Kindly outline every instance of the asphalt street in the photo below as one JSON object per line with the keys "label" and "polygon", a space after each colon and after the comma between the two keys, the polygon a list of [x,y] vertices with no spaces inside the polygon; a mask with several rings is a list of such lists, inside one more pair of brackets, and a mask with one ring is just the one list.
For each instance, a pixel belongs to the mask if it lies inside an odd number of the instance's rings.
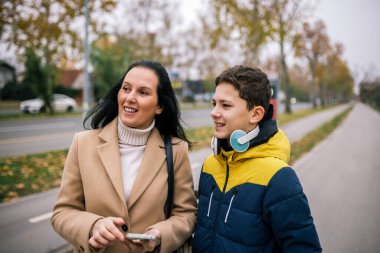
{"label": "asphalt street", "polygon": [[380,114],[364,104],[358,103],[341,126],[306,155],[297,161],[293,166],[300,178],[308,198],[324,252],[329,253],[376,253],[380,252],[380,173]]}

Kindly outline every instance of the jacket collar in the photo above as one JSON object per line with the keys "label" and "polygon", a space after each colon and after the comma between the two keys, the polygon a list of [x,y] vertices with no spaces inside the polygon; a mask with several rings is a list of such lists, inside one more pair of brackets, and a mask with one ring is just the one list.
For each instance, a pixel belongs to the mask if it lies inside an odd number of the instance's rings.
{"label": "jacket collar", "polygon": [[235,151],[227,144],[226,140],[222,140],[222,147],[221,151],[217,157],[216,157],[219,162],[223,162],[226,158],[227,161],[237,161],[247,159],[256,158],[275,157],[280,159],[287,163],[290,157],[290,145],[288,140],[286,136],[283,131],[277,128],[276,120],[269,119],[260,122],[260,130],[259,134],[255,138],[250,141],[250,146],[248,150],[244,152],[240,153]]}

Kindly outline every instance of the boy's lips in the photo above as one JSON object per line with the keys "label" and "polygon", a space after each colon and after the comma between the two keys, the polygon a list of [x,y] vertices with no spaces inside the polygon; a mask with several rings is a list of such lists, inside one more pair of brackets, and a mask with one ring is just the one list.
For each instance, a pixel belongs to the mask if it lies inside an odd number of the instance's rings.
{"label": "boy's lips", "polygon": [[214,122],[215,127],[218,128],[225,126],[225,124],[223,123]]}

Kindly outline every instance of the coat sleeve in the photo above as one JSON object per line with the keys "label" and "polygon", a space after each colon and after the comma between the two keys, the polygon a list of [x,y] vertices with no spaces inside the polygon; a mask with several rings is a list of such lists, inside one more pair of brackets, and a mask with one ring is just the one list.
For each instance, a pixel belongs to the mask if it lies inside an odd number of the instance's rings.
{"label": "coat sleeve", "polygon": [[168,219],[150,226],[150,228],[157,228],[161,233],[161,252],[172,252],[183,244],[192,234],[195,226],[196,200],[194,192],[192,172],[188,154],[188,147],[187,143],[182,141],[181,143],[173,146],[174,172],[174,194],[172,216]]}
{"label": "coat sleeve", "polygon": [[288,167],[280,170],[276,173],[270,181],[264,199],[264,220],[272,229],[277,246],[281,249],[281,252],[322,252],[322,251],[307,199],[304,193],[300,182],[294,170]]}
{"label": "coat sleeve", "polygon": [[83,186],[78,161],[78,138],[79,134],[76,134],[73,139],[65,164],[62,177],[60,190],[59,191],[57,200],[54,206],[51,221],[51,223],[55,231],[74,246],[79,252],[90,252],[90,248],[88,242],[90,230],[95,222],[102,217],[89,212],[85,212],[85,206]]}

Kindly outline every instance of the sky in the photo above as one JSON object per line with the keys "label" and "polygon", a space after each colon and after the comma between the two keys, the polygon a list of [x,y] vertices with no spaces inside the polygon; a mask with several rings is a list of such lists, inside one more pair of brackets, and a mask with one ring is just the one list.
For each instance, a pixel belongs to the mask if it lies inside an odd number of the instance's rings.
{"label": "sky", "polygon": [[343,44],[345,50],[343,54],[349,65],[351,70],[360,80],[366,72],[374,76],[380,76],[380,17],[379,13],[380,9],[380,0],[321,0],[315,12],[315,16],[322,19],[326,24],[328,34],[333,42],[339,42]]}
{"label": "sky", "polygon": [[[371,79],[380,75],[380,0],[319,0],[313,15],[310,21],[321,19],[325,22],[328,34],[332,43],[339,43],[343,44],[344,48],[343,58],[347,61],[356,81],[361,81],[365,74],[369,72]],[[196,17],[194,13],[201,8],[202,0],[193,0],[189,1],[183,1],[182,9],[186,14],[187,19],[193,19]]]}

